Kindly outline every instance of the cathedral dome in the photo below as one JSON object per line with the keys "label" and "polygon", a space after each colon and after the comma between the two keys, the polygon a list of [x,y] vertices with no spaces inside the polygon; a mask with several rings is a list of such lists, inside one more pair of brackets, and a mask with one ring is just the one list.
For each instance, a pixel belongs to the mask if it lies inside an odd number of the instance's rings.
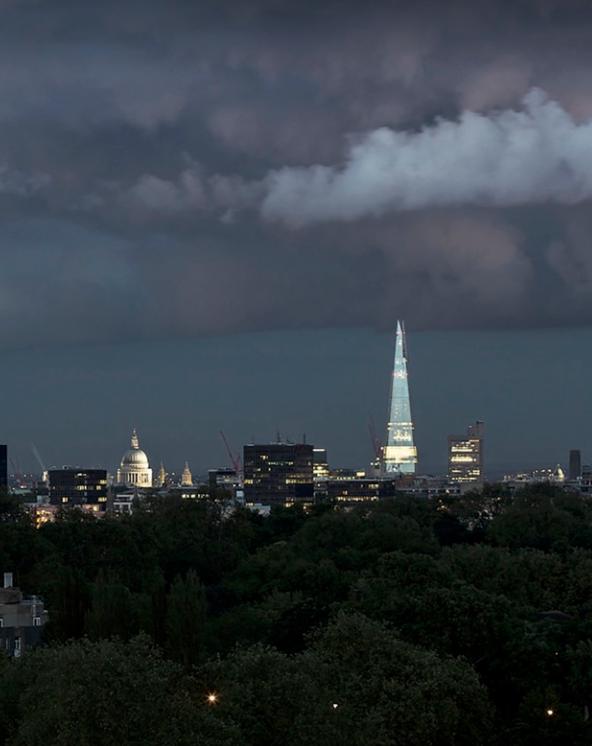
{"label": "cathedral dome", "polygon": [[136,449],[132,448],[123,455],[121,462],[121,467],[132,466],[136,468],[145,469],[149,468],[149,463],[148,458],[145,452],[138,448]]}
{"label": "cathedral dome", "polygon": [[123,484],[133,487],[142,487],[146,488],[152,486],[152,473],[147,455],[139,446],[139,437],[134,429],[131,439],[131,448],[125,452],[121,460],[120,467],[117,471],[117,475],[116,480],[118,484]]}

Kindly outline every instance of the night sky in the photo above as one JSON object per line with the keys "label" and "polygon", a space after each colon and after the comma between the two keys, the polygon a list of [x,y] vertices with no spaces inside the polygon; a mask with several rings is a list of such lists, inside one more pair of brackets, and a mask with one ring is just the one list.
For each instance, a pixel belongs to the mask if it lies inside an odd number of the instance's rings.
{"label": "night sky", "polygon": [[2,347],[0,441],[6,441],[23,468],[32,468],[31,441],[49,464],[103,465],[113,470],[135,425],[152,462],[178,470],[187,458],[196,473],[228,461],[217,431],[223,428],[237,450],[246,439],[302,438],[327,447],[333,465],[365,466],[371,456],[368,418],[383,432],[396,318],[404,319],[408,329],[412,402],[421,468],[444,469],[447,436],[478,418],[487,420],[487,460],[492,470],[566,463],[568,448],[580,447],[592,462],[591,402],[592,325],[592,8],[586,0],[379,2],[261,0],[80,2],[72,0],[0,0],[0,343]]}

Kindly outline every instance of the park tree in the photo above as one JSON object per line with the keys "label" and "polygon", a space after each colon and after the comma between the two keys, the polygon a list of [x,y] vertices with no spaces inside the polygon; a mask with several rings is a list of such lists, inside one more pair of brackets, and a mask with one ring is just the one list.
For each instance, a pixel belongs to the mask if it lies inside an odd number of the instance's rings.
{"label": "park tree", "polygon": [[389,627],[356,614],[342,614],[311,639],[309,648],[299,655],[289,656],[264,646],[237,650],[225,660],[211,661],[200,670],[200,677],[219,697],[219,717],[238,725],[245,746],[260,744],[298,746],[392,746],[404,744],[408,746],[474,746],[487,743],[491,713],[486,691],[469,665],[459,660],[443,657],[401,641]]}
{"label": "park tree", "polygon": [[124,584],[111,580],[101,573],[92,588],[90,608],[86,615],[85,628],[89,638],[96,640],[113,637],[120,637],[126,641],[139,632],[139,610],[137,602],[130,590]]}
{"label": "park tree", "polygon": [[143,637],[124,643],[120,641],[103,641],[95,643],[85,640],[38,650],[0,667],[0,728],[7,746],[135,746],[239,746],[233,725],[214,717],[197,682],[185,675],[179,664],[167,660]]}
{"label": "park tree", "polygon": [[204,645],[206,610],[206,602],[204,589],[195,571],[190,571],[185,578],[178,576],[173,583],[167,597],[167,604],[165,625],[166,635],[166,647],[171,657],[187,666],[197,663],[203,650]]}

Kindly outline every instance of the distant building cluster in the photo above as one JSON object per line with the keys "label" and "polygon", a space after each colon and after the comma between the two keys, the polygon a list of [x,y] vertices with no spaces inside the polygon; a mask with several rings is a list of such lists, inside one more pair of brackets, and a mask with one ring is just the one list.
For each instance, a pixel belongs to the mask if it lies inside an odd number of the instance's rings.
{"label": "distant building cluster", "polygon": [[[437,476],[418,474],[418,453],[415,441],[410,392],[406,332],[403,322],[397,322],[394,343],[394,356],[384,440],[377,438],[371,429],[375,457],[368,470],[331,468],[325,448],[302,442],[281,441],[279,434],[275,442],[246,444],[241,457],[233,453],[223,433],[221,433],[232,465],[210,469],[206,477],[195,479],[187,460],[179,476],[166,471],[163,462],[154,473],[148,455],[140,446],[140,437],[134,428],[129,443],[113,476],[104,469],[73,467],[45,469],[42,482],[33,485],[22,479],[11,487],[34,492],[34,499],[27,504],[38,526],[54,519],[59,510],[75,508],[100,516],[109,511],[122,514],[132,512],[137,502],[149,495],[176,496],[185,499],[213,498],[230,500],[231,504],[241,504],[265,514],[275,505],[290,506],[309,506],[321,501],[344,505],[391,498],[401,493],[429,497],[440,495],[457,495],[469,490],[480,490],[486,479],[485,464],[485,424],[480,419],[469,425],[465,433],[448,435],[447,473]],[[572,450],[569,455],[568,476],[561,467],[507,475],[503,481],[508,489],[545,481],[592,493],[592,467],[582,466],[580,450]],[[0,493],[9,489],[7,446],[0,444]]]}
{"label": "distant building cluster", "polygon": [[[465,433],[448,435],[448,473],[437,476],[417,474],[418,454],[415,442],[409,383],[407,345],[404,325],[398,321],[395,336],[393,369],[384,443],[380,442],[371,427],[375,458],[368,469],[331,468],[326,448],[303,442],[282,441],[279,434],[275,442],[246,444],[241,456],[235,455],[221,432],[231,465],[209,469],[207,477],[195,479],[187,460],[179,476],[168,472],[162,462],[154,475],[147,453],[141,448],[138,432],[132,429],[129,448],[124,452],[114,475],[101,468],[65,467],[45,469],[35,448],[35,456],[44,470],[40,482],[16,472],[9,480],[8,464],[12,463],[6,445],[0,445],[0,496],[27,494],[25,505],[37,527],[54,520],[60,511],[77,509],[97,517],[107,514],[130,514],[140,502],[152,496],[197,500],[206,499],[222,501],[224,511],[232,511],[241,505],[264,516],[268,515],[275,506],[308,508],[323,502],[348,509],[357,504],[395,498],[401,494],[427,498],[457,496],[468,490],[480,490],[485,482],[485,424],[480,419],[469,425]],[[12,573],[6,571],[0,591],[0,653],[14,657],[39,643],[48,614],[40,598],[23,594],[13,583]],[[570,450],[567,476],[561,466],[507,475],[502,479],[504,486],[509,492],[531,484],[549,483],[592,495],[592,466],[583,465],[580,450]]]}

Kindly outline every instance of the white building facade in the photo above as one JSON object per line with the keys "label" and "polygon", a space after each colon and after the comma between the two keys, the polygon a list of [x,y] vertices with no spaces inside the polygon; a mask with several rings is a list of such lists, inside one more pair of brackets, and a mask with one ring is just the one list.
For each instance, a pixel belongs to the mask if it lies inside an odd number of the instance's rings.
{"label": "white building facade", "polygon": [[116,482],[130,487],[143,488],[147,488],[152,487],[152,473],[146,453],[141,449],[139,443],[139,438],[134,428],[131,438],[131,447],[123,456],[116,477]]}

